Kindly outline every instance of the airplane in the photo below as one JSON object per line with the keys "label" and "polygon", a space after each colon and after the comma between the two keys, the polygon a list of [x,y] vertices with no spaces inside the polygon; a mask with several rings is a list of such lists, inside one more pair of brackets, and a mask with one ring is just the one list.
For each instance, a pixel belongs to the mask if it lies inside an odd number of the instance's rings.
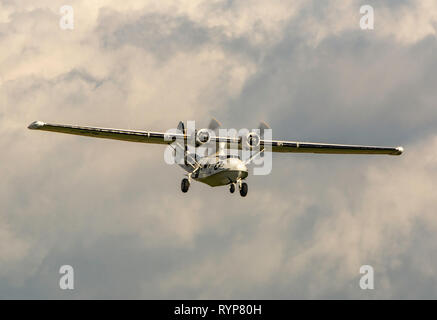
{"label": "airplane", "polygon": [[[222,126],[216,119],[212,119],[207,129],[192,130],[191,134],[185,127],[184,122],[180,122],[175,132],[159,132],[69,125],[45,123],[41,121],[35,121],[27,127],[32,130],[39,130],[100,138],[143,143],[167,145],[172,148],[175,161],[187,172],[186,177],[181,182],[181,192],[186,193],[189,189],[192,180],[207,184],[212,187],[229,185],[231,194],[235,192],[237,185],[242,198],[248,194],[248,185],[244,180],[249,176],[248,166],[255,158],[260,157],[267,152],[294,153],[339,154],[363,154],[390,155],[399,156],[405,150],[401,147],[389,147],[318,143],[276,140],[268,139],[258,132],[269,130],[269,126],[263,121],[259,126],[259,130],[250,132],[245,135],[227,135],[223,136],[213,134]],[[208,146],[218,146],[218,152],[199,156],[195,153],[190,152],[188,146],[191,142],[195,147]],[[239,150],[247,149],[256,153],[250,153],[249,159],[243,159],[237,155],[228,154],[222,151],[230,149]]]}

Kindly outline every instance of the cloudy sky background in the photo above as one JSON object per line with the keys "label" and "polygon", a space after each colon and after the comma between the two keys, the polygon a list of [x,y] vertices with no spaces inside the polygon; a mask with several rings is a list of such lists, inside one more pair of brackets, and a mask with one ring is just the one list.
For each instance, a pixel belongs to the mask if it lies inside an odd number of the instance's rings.
{"label": "cloudy sky background", "polygon": [[[267,1],[197,0],[175,1],[60,1],[0,0],[0,176],[0,298],[179,298],[183,299],[260,298],[266,299],[313,298],[437,298],[437,222],[435,182],[437,178],[437,80],[437,4],[434,0],[370,1]],[[29,131],[26,127],[33,120],[136,129],[166,130],[175,127],[180,120],[194,120],[205,126],[214,115],[228,128],[254,128],[261,119],[272,125],[275,138],[340,143],[405,146],[404,156],[274,155],[273,170],[269,176],[250,176],[248,198],[230,194],[227,188],[211,188],[194,182],[187,195],[180,192],[181,169],[163,163],[163,147]],[[68,263],[75,269],[75,291],[59,290],[59,268]],[[359,29],[360,5],[369,4],[375,8],[375,29],[367,32]],[[359,268],[366,263],[375,268],[375,291],[359,289]],[[67,3],[75,9],[74,31],[59,29],[59,8]]]}

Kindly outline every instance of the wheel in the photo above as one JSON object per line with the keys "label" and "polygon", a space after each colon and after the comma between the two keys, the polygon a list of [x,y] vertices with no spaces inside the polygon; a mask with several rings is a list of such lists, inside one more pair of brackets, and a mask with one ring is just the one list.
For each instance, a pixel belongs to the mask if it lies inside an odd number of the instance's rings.
{"label": "wheel", "polygon": [[234,193],[235,191],[235,185],[233,182],[230,186],[230,193]]}
{"label": "wheel", "polygon": [[188,179],[184,178],[181,183],[181,189],[183,193],[186,193],[189,189],[190,183]]}
{"label": "wheel", "polygon": [[240,189],[240,194],[243,198],[244,197],[247,195],[248,191],[248,187],[247,183],[242,183]]}

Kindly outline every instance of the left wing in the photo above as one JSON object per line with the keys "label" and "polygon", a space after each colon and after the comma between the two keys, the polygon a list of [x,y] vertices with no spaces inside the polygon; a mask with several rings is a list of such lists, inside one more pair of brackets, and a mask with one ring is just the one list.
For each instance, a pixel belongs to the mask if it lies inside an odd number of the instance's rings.
{"label": "left wing", "polygon": [[27,127],[30,129],[35,130],[39,130],[56,132],[70,134],[100,138],[111,139],[125,141],[146,143],[155,144],[170,144],[177,138],[184,138],[184,135],[175,133],[169,134],[157,132],[131,130],[107,128],[81,126],[54,124],[45,123],[40,121],[35,121]]}

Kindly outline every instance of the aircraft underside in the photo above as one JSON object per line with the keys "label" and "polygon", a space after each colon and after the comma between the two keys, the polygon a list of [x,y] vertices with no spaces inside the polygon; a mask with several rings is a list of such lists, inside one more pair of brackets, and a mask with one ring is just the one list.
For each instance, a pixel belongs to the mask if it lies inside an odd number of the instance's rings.
{"label": "aircraft underside", "polygon": [[190,170],[189,166],[182,165],[181,167],[188,172],[187,177],[182,180],[181,185],[181,189],[184,193],[188,191],[192,180],[194,180],[208,185],[212,187],[230,185],[230,192],[233,194],[238,186],[241,196],[246,196],[248,190],[247,183],[242,181],[248,177],[248,170],[244,162],[238,158],[233,158],[221,159],[217,157],[212,158],[205,158],[201,164],[199,164],[197,170]]}
{"label": "aircraft underside", "polygon": [[248,171],[230,170],[225,170],[227,171],[222,171],[207,177],[199,178],[194,178],[194,180],[201,182],[213,187],[220,186],[228,185],[232,183],[236,183],[240,180],[244,180],[248,175]]}
{"label": "aircraft underside", "polygon": [[[219,172],[210,176],[202,178],[193,178],[193,180],[206,184],[212,187],[222,186],[226,185],[230,185],[230,192],[233,194],[238,186],[240,193],[242,197],[246,196],[248,191],[248,187],[247,183],[243,181],[248,175],[248,171],[239,171],[235,170],[233,171],[225,171]],[[181,188],[182,192],[186,193],[188,191],[191,184],[189,178],[184,178],[181,183]]]}

